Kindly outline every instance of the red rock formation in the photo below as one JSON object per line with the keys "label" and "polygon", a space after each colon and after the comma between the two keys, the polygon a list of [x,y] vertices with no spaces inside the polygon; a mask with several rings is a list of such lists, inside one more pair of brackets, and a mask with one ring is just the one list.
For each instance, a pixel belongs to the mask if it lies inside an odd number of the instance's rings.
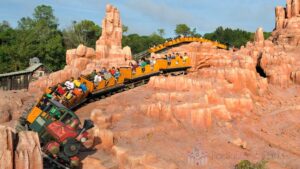
{"label": "red rock formation", "polygon": [[291,18],[292,16],[292,8],[291,3],[292,5],[292,0],[287,0],[286,9],[287,18]]}
{"label": "red rock formation", "polygon": [[[300,32],[300,19],[299,0],[288,0],[286,9],[282,7],[276,7],[275,14],[276,12],[276,27],[268,41],[261,38],[255,38],[256,41],[253,43],[248,43],[246,47],[236,53],[250,55],[259,69],[261,74],[265,74],[270,84],[278,85],[282,87],[287,87],[294,83],[292,82],[298,83],[297,76],[298,68],[300,64],[298,60],[299,58]],[[256,37],[257,37],[259,33],[261,37],[263,37],[262,31],[257,30]],[[261,39],[259,44],[257,43],[257,39]]]}
{"label": "red rock formation", "polygon": [[111,5],[107,5],[106,10],[106,15],[102,23],[102,35],[96,43],[96,52],[93,48],[89,48],[81,44],[75,49],[67,50],[66,55],[66,65],[64,69],[50,74],[49,76],[40,78],[40,79],[30,84],[29,89],[32,92],[39,92],[47,87],[64,81],[72,77],[77,77],[81,74],[87,74],[91,73],[95,69],[100,70],[103,66],[107,67],[128,65],[128,63],[131,58],[131,48],[127,47],[122,48],[121,41],[122,43],[122,27],[119,10]]}
{"label": "red rock formation", "polygon": [[34,103],[34,98],[31,94],[27,92],[22,90],[18,91],[1,91],[0,89],[0,124],[11,120],[15,120],[19,118],[22,113],[31,107]]}
{"label": "red rock formation", "polygon": [[114,55],[111,57],[120,57],[124,59],[122,48],[121,42],[122,40],[122,24],[120,18],[120,14],[117,8],[113,7],[113,6],[108,4],[106,7],[106,15],[102,22],[102,34],[98,41],[96,43],[96,47],[97,57],[102,58],[106,58],[110,56],[108,55]]}
{"label": "red rock formation", "polygon": [[275,23],[276,21],[275,28],[277,30],[279,30],[284,28],[284,24],[286,15],[286,12],[284,7],[278,6],[277,8],[276,6],[275,13],[276,19]]}
{"label": "red rock formation", "polygon": [[287,0],[286,10],[287,14],[287,18],[289,18],[297,16],[300,14],[300,4],[299,0]]}
{"label": "red rock formation", "polygon": [[13,169],[14,167],[14,159],[13,161],[14,153],[14,139],[12,129],[1,126],[0,127],[0,136],[1,134],[0,141],[1,146],[0,149],[0,168],[9,169]]}
{"label": "red rock formation", "polygon": [[[283,46],[277,45],[269,40],[264,40],[262,28],[257,30],[255,42],[249,43],[243,48],[236,52],[216,49],[209,43],[193,43],[174,48],[166,52],[177,52],[182,53],[187,52],[191,60],[193,67],[188,76],[172,77],[152,77],[146,87],[138,88],[120,95],[114,96],[98,103],[97,108],[103,108],[94,110],[91,116],[97,126],[102,130],[102,134],[96,132],[96,137],[104,138],[105,142],[97,147],[98,151],[104,149],[112,155],[111,159],[117,159],[119,168],[145,168],[149,167],[172,168],[192,168],[190,161],[198,164],[199,160],[192,159],[187,162],[177,162],[175,166],[172,161],[185,158],[185,154],[189,150],[179,153],[183,148],[183,144],[177,145],[184,137],[184,143],[195,145],[195,143],[187,142],[195,137],[186,136],[187,131],[193,130],[192,135],[199,133],[203,136],[200,143],[207,142],[212,146],[210,151],[215,151],[215,143],[217,139],[227,144],[221,146],[222,151],[230,144],[252,151],[253,145],[247,143],[254,135],[249,136],[246,140],[237,134],[219,136],[224,132],[234,130],[234,133],[239,133],[240,128],[235,129],[235,123],[240,121],[242,128],[249,123],[243,121],[245,117],[254,118],[253,125],[257,124],[257,108],[263,98],[267,100],[265,106],[270,104],[269,92],[274,86],[287,87],[291,86],[293,82],[299,81],[300,77],[298,69],[299,62],[295,60],[299,52],[293,55],[285,50]],[[210,140],[206,137],[216,125],[221,127]],[[203,164],[213,165],[214,159],[208,156],[209,161]],[[101,158],[92,161],[98,164],[102,164]],[[172,134],[183,128],[185,129],[179,134]],[[150,162],[146,162],[147,157],[152,157]],[[243,134],[252,131],[248,128]],[[176,153],[184,155],[176,157]],[[117,113],[117,118],[112,117]],[[89,109],[95,109],[92,105]],[[233,164],[225,164],[232,167]],[[239,161],[235,160],[234,165]],[[210,132],[200,132],[204,130]],[[172,152],[174,148],[176,152]]]}
{"label": "red rock formation", "polygon": [[[37,133],[31,132],[21,132],[16,135],[12,130],[11,128],[3,127],[5,126],[0,126],[0,136],[1,134],[0,141],[1,146],[0,151],[0,168],[9,169],[42,169],[43,167],[43,162],[40,145],[39,139]],[[16,146],[16,149],[13,147]]]}
{"label": "red rock formation", "polygon": [[275,12],[276,16],[276,27],[274,32],[273,33],[273,41],[277,44],[281,45],[288,49],[290,49],[296,46],[300,46],[300,4],[299,0],[287,0],[287,6],[285,10],[283,7],[277,7]]}
{"label": "red rock formation", "polygon": [[292,3],[292,16],[298,16],[300,11],[298,10],[300,10],[299,5],[300,5],[299,0],[293,0]]}
{"label": "red rock formation", "polygon": [[[222,81],[223,76],[219,76],[214,82],[212,78],[198,76],[191,75],[180,77],[156,77],[152,78],[147,86],[137,88],[105,99],[83,108],[77,113],[92,112],[91,117],[97,126],[103,130],[103,134],[97,134],[106,141],[97,146],[97,152],[84,160],[84,168],[94,167],[93,166],[110,168],[108,164],[113,160],[117,161],[118,167],[114,168],[173,168],[193,168],[193,164],[187,159],[187,152],[191,152],[185,147],[195,147],[196,143],[192,142],[193,139],[199,139],[202,146],[201,150],[218,154],[228,154],[234,150],[239,156],[245,153],[244,149],[251,153],[240,159],[232,158],[228,158],[229,163],[223,163],[226,159],[222,159],[221,168],[230,168],[242,159],[255,157],[259,160],[264,157],[265,148],[274,150],[274,147],[265,146],[271,138],[266,143],[264,140],[257,142],[258,138],[251,133],[254,127],[258,136],[272,134],[272,129],[265,133],[264,132],[265,127],[260,126],[269,118],[260,118],[266,115],[260,111],[267,109],[274,110],[273,104],[279,100],[270,99],[270,89],[260,97],[248,91],[246,85],[239,91],[231,90],[229,85]],[[213,168],[218,168],[216,162],[221,160],[214,157],[216,156],[208,156],[208,161],[200,165],[207,166],[215,165]],[[273,128],[277,122],[271,120],[266,126]],[[207,85],[203,82],[211,80],[215,83]],[[288,165],[291,166],[299,166],[299,162]],[[259,104],[263,104],[262,108],[257,109]],[[289,117],[284,114],[278,115],[282,117]],[[262,99],[266,101],[263,103],[258,100]],[[278,108],[284,103],[281,101]],[[108,155],[103,155],[104,150]],[[279,123],[285,126],[285,122]],[[277,140],[283,135],[277,136]],[[289,147],[286,143],[283,147]],[[294,100],[293,105],[298,103]],[[104,147],[107,142],[109,146]],[[293,140],[293,137],[286,140]],[[275,161],[280,161],[280,159],[275,159]],[[293,122],[294,126],[298,123]],[[201,89],[201,83],[204,83]],[[296,117],[297,111],[293,117]],[[246,119],[252,119],[250,122]],[[195,163],[200,161],[196,159]],[[259,154],[257,158],[257,150]],[[289,90],[284,90],[283,93]]]}
{"label": "red rock formation", "polygon": [[258,28],[255,34],[254,40],[256,44],[257,42],[257,45],[262,45],[264,41],[264,33],[263,28]]}
{"label": "red rock formation", "polygon": [[38,135],[34,132],[21,132],[19,133],[18,134],[19,140],[15,153],[15,169],[26,169],[24,168],[33,169],[42,169],[43,167],[43,157],[42,159],[40,144]]}

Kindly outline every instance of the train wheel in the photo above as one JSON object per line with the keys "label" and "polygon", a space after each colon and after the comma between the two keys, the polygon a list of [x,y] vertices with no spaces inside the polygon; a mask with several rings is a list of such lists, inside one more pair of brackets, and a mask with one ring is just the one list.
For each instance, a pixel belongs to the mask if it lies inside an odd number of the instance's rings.
{"label": "train wheel", "polygon": [[64,146],[63,150],[65,155],[69,157],[71,157],[77,155],[80,148],[80,143],[76,140],[73,138],[70,138],[66,140],[68,141],[64,144]]}
{"label": "train wheel", "polygon": [[129,85],[129,89],[133,89],[135,87],[134,83],[133,83]]}

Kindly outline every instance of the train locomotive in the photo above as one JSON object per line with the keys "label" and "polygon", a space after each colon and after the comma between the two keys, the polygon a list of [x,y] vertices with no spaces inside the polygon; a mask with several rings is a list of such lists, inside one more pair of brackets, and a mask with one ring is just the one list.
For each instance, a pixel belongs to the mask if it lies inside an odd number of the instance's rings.
{"label": "train locomotive", "polygon": [[28,114],[23,114],[19,121],[19,123],[16,128],[18,131],[23,130],[29,130],[37,132],[39,136],[44,158],[48,160],[51,164],[52,162],[56,168],[75,168],[80,165],[80,161],[77,155],[82,147],[82,144],[88,140],[88,134],[87,130],[91,129],[94,125],[91,120],[85,120],[82,129],[80,126],[81,122],[76,114],[57,101],[51,99],[51,94],[45,94],[40,100],[32,109]]}

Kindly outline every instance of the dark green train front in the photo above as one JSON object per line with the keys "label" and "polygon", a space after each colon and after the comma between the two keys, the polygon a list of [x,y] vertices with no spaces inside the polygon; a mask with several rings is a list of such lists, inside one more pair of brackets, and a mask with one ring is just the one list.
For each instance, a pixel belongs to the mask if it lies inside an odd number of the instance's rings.
{"label": "dark green train front", "polygon": [[80,161],[77,155],[83,143],[88,140],[88,135],[87,130],[93,127],[93,122],[89,120],[85,120],[84,124],[82,128],[80,128],[80,121],[77,115],[60,103],[47,97],[47,95],[44,95],[37,105],[31,110],[26,119],[26,124],[30,130],[37,132],[40,138],[43,151],[48,157],[58,163],[72,168],[78,166]]}

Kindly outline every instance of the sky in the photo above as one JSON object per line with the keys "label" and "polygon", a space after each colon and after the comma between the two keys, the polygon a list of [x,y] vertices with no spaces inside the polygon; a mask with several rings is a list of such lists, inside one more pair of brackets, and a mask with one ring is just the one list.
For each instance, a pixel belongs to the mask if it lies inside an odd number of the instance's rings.
{"label": "sky", "polygon": [[148,35],[162,28],[166,33],[165,37],[173,37],[175,28],[177,24],[186,24],[192,28],[196,28],[198,32],[202,34],[214,31],[219,26],[234,28],[238,28],[253,32],[259,27],[263,27],[265,31],[272,31],[275,24],[275,7],[279,5],[284,6],[286,0],[0,0],[0,21],[6,20],[14,27],[16,27],[19,19],[27,16],[31,17],[35,7],[42,4],[49,5],[54,9],[54,14],[58,19],[61,29],[66,28],[71,25],[72,21],[78,21],[86,19],[91,20],[100,25],[105,13],[105,5],[109,3],[117,7],[120,11],[123,24],[129,27],[128,33],[137,33],[143,35]]}

